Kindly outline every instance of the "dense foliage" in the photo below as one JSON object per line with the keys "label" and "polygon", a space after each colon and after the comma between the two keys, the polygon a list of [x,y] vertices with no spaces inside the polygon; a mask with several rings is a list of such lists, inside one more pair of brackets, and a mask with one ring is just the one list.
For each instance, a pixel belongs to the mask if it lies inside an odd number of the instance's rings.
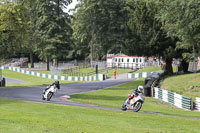
{"label": "dense foliage", "polygon": [[58,60],[76,59],[97,60],[105,60],[106,54],[123,52],[128,55],[153,56],[159,57],[167,61],[166,72],[170,74],[172,71],[171,63],[173,58],[180,58],[184,60],[193,58],[194,59],[199,56],[200,40],[200,0],[176,0],[172,1],[156,0],[141,0],[137,1],[133,0],[78,0],[79,3],[77,4],[73,14],[69,15],[66,11],[72,0],[23,0],[13,3],[0,0],[0,58],[5,59],[22,54],[30,54],[30,58],[34,55],[38,56],[41,59],[47,61],[53,60],[56,67]]}

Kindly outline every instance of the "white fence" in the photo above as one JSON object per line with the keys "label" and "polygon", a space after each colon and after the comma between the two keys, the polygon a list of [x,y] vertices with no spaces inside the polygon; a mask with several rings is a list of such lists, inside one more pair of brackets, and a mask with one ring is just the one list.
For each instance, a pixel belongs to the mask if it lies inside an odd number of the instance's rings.
{"label": "white fence", "polygon": [[18,67],[5,67],[3,66],[0,68],[10,70],[26,74],[39,77],[51,79],[60,80],[75,81],[93,81],[100,80],[100,81],[104,80],[103,74],[98,74],[94,76],[90,76],[78,77],[68,76],[64,76],[54,75],[41,73],[30,71],[25,70],[21,69]]}
{"label": "white fence", "polygon": [[188,97],[183,96],[174,92],[170,91],[155,87],[154,90],[154,97],[157,99],[159,99],[165,102],[172,104],[177,107],[187,110],[191,110],[192,108],[192,99]]}
{"label": "white fence", "polygon": [[195,107],[196,110],[200,111],[200,98],[196,98]]}

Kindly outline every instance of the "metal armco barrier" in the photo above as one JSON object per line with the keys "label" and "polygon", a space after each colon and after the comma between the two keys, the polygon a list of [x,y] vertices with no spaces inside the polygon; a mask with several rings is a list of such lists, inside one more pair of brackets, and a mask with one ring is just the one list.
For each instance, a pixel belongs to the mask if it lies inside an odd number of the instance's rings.
{"label": "metal armco barrier", "polygon": [[101,80],[99,81],[103,80],[103,74],[99,74],[95,76],[89,76],[79,77],[65,76],[53,75],[49,74],[45,74],[31,71],[27,71],[19,68],[17,67],[6,67],[2,66],[2,69],[15,71],[18,72],[34,76],[45,78],[59,80],[75,81],[90,81]]}
{"label": "metal armco barrier", "polygon": [[171,91],[166,90],[159,88],[155,87],[154,90],[154,95],[156,99],[159,99],[163,101],[174,105],[180,108],[187,110],[191,110],[192,108],[192,99],[188,97],[183,96],[179,94],[175,93]]}

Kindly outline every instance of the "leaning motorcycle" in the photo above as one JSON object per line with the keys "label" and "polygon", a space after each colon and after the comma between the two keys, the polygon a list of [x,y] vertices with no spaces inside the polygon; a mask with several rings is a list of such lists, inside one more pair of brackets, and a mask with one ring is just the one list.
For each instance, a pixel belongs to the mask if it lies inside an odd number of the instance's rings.
{"label": "leaning motorcycle", "polygon": [[144,98],[143,93],[139,93],[138,96],[134,96],[131,100],[130,98],[133,96],[130,94],[128,95],[128,99],[122,104],[122,108],[120,108],[124,111],[129,110],[127,109],[131,109],[134,111],[132,112],[137,112],[141,109],[142,105],[143,104],[145,99]]}
{"label": "leaning motorcycle", "polygon": [[52,97],[57,91],[57,87],[54,85],[52,86],[51,86],[47,88],[43,91],[43,95],[42,99],[45,100],[49,101]]}

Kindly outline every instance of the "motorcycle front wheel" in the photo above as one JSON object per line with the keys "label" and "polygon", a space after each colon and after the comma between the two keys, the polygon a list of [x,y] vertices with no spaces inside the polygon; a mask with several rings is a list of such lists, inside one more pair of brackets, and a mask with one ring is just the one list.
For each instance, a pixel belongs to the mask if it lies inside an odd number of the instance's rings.
{"label": "motorcycle front wheel", "polygon": [[47,95],[47,101],[49,101],[53,95],[52,91],[51,93],[50,91]]}
{"label": "motorcycle front wheel", "polygon": [[126,111],[127,110],[127,106],[124,102],[122,105],[122,109],[121,107],[122,111]]}
{"label": "motorcycle front wheel", "polygon": [[137,112],[141,109],[142,105],[142,102],[139,101],[135,103],[133,107],[133,112]]}

